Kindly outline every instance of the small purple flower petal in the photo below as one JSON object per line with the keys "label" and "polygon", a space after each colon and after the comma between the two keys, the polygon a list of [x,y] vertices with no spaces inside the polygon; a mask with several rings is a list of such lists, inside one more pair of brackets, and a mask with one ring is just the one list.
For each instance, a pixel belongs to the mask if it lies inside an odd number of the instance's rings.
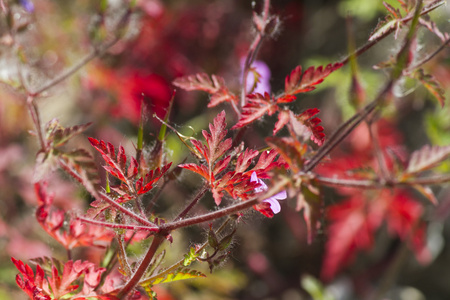
{"label": "small purple flower petal", "polygon": [[[280,212],[281,211],[281,207],[278,201],[287,199],[287,195],[286,191],[282,191],[268,198],[263,200],[263,202],[266,202],[270,204],[270,207],[274,214],[276,214]],[[261,185],[255,189],[255,193],[260,193],[268,190],[267,186],[261,179],[257,178],[257,176],[256,172],[253,172],[250,179],[250,182],[257,182]]]}
{"label": "small purple flower petal", "polygon": [[34,11],[34,4],[29,0],[20,0],[20,3],[23,8],[28,12],[30,13]]}
{"label": "small purple flower petal", "polygon": [[281,207],[278,201],[271,197],[262,201],[270,204],[270,207],[274,214],[276,214],[280,212],[281,211]]}
{"label": "small purple flower petal", "polygon": [[[270,94],[271,90],[270,81],[271,73],[270,69],[267,64],[262,61],[256,60],[258,61],[254,61],[251,67],[255,69],[258,74],[259,72],[260,78],[259,77],[260,82],[256,86],[256,87],[252,93],[259,93],[263,95],[266,92]],[[246,92],[250,92],[251,89],[255,83],[255,77],[253,72],[249,72],[247,76],[247,81]],[[241,68],[243,69],[245,61],[245,57],[241,61]]]}

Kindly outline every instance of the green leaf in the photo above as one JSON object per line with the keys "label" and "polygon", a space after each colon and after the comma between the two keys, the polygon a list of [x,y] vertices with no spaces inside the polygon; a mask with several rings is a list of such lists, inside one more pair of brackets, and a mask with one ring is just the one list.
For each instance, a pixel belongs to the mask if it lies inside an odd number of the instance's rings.
{"label": "green leaf", "polygon": [[217,237],[211,225],[210,224],[210,229],[208,235],[208,242],[211,247],[215,249],[217,248],[219,244],[218,241]]}
{"label": "green leaf", "polygon": [[195,248],[191,247],[189,251],[189,253],[184,255],[183,266],[188,266],[199,257],[199,253],[196,252]]}
{"label": "green leaf", "polygon": [[149,284],[156,285],[156,284],[167,283],[182,280],[197,278],[201,277],[205,277],[207,276],[198,271],[185,268],[186,269],[182,269],[178,272],[173,272],[166,274],[163,276],[154,278],[152,281],[143,283],[142,286],[145,286],[144,287]]}
{"label": "green leaf", "polygon": [[228,245],[230,245],[234,235],[236,231],[236,229],[234,229],[230,234],[221,239],[220,243],[219,241],[218,249],[220,250],[224,250],[230,246]]}
{"label": "green leaf", "polygon": [[314,300],[332,300],[335,298],[327,292],[321,282],[312,276],[308,275],[304,275],[301,280],[301,284],[302,288],[308,292]]}

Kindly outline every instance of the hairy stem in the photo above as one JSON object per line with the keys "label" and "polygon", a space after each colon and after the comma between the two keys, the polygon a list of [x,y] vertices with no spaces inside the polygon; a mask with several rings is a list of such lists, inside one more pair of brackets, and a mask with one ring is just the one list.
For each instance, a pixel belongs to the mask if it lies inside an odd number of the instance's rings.
{"label": "hairy stem", "polygon": [[264,32],[267,21],[269,17],[270,0],[264,0],[264,5],[262,13],[262,22],[264,27],[259,30],[252,43],[247,53],[244,65],[242,78],[241,99],[241,109],[246,104],[247,84],[247,79],[250,68],[256,57],[263,42],[265,36]]}
{"label": "hairy stem", "polygon": [[160,226],[161,230],[170,232],[171,231],[180,228],[190,226],[217,219],[245,210],[259,203],[263,200],[268,198],[273,195],[281,191],[284,186],[288,183],[288,179],[284,179],[277,182],[268,192],[258,196],[258,197],[251,200],[244,201],[203,215],[198,216],[185,219],[179,221],[162,224]]}
{"label": "hairy stem", "polygon": [[159,231],[159,227],[154,227],[144,226],[129,224],[121,224],[98,221],[80,216],[76,218],[84,223],[88,223],[93,225],[105,227],[115,229],[136,230],[142,230],[152,232],[157,232]]}
{"label": "hairy stem", "polygon": [[207,191],[209,186],[208,183],[205,183],[204,185],[194,198],[189,204],[173,221],[174,222],[178,221],[184,218],[189,212],[198,202],[204,195]]}
{"label": "hairy stem", "polygon": [[35,126],[36,131],[41,149],[41,151],[45,151],[46,146],[42,131],[41,123],[39,113],[39,111],[34,100],[34,96],[28,96],[27,99],[27,106],[33,122]]}
{"label": "hairy stem", "polygon": [[[45,91],[55,86],[68,78],[74,74],[92,60],[102,55],[110,48],[114,45],[123,37],[120,33],[110,41],[99,47],[95,47],[91,52],[83,58],[76,64],[71,67],[33,92],[30,92],[29,95],[35,97],[39,95]],[[117,26],[120,31],[127,22],[129,18],[131,13],[129,8],[124,14],[119,22]]]}
{"label": "hairy stem", "polygon": [[[352,53],[341,60],[338,62],[345,64],[349,61],[352,56],[356,57],[362,54],[378,43],[378,42],[382,40],[391,34],[396,30],[396,29],[395,25],[387,30],[382,34],[380,36],[357,49],[354,53]],[[438,0],[431,3],[422,10],[421,9],[420,15],[425,15],[442,5],[445,4],[445,1]],[[403,18],[400,21],[403,25],[407,23],[413,19],[415,15],[410,15]]]}
{"label": "hairy stem", "polygon": [[372,118],[371,120],[367,122],[367,124],[371,140],[374,147],[374,153],[377,160],[380,172],[381,177],[383,181],[389,181],[391,176],[390,176],[388,167],[380,145],[377,133],[377,129],[375,128],[374,127],[374,123]]}
{"label": "hairy stem", "polygon": [[[145,279],[139,283],[142,284],[150,282],[157,278],[163,277],[164,276],[183,266],[184,259],[181,259],[181,260],[171,266],[160,273],[157,274]],[[231,220],[231,218],[227,218],[227,220],[222,223],[222,224],[215,232],[216,235],[220,234],[226,227]],[[202,249],[205,249],[209,243],[207,242],[206,242],[196,250],[197,255],[198,254],[204,250]]]}
{"label": "hairy stem", "polygon": [[144,258],[139,265],[139,266],[135,272],[128,281],[125,285],[120,291],[117,296],[118,299],[124,299],[137,285],[147,269],[153,258],[157,250],[164,240],[164,235],[160,234],[156,234],[153,238],[152,242]]}

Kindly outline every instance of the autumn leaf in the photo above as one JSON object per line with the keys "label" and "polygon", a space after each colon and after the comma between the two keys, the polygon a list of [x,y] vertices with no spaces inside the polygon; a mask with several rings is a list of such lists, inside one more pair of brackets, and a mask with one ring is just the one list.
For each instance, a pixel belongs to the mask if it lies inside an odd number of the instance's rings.
{"label": "autumn leaf", "polygon": [[343,268],[352,262],[359,251],[371,249],[374,243],[375,233],[385,221],[388,229],[391,234],[398,237],[408,243],[413,250],[419,262],[426,262],[430,258],[428,250],[425,245],[425,233],[423,229],[424,225],[421,219],[424,208],[417,202],[404,190],[381,190],[378,195],[359,193],[351,196],[342,202],[328,208],[327,217],[330,222],[328,230],[329,239],[326,245],[324,262],[322,268],[322,279],[331,280]]}
{"label": "autumn leaf", "polygon": [[173,81],[174,85],[188,91],[200,90],[205,91],[211,94],[214,94],[224,86],[226,85],[223,78],[212,74],[211,78],[205,73],[198,73],[198,74],[181,77],[178,78]]}
{"label": "autumn leaf", "polygon": [[279,110],[273,97],[266,92],[264,95],[258,93],[249,95],[247,95],[247,101],[245,105],[242,110],[242,114],[240,120],[231,128],[234,129],[239,128],[247,125],[258,119],[262,118],[265,114],[272,115]]}
{"label": "autumn leaf", "polygon": [[188,91],[199,90],[205,91],[212,95],[208,107],[213,107],[223,102],[232,102],[236,103],[238,99],[234,94],[230,92],[226,86],[224,79],[220,76],[212,75],[211,78],[205,73],[198,73],[198,74],[181,77],[174,80],[173,83],[176,86]]}
{"label": "autumn leaf", "polygon": [[[254,191],[257,186],[255,183],[250,182],[250,176],[253,171],[260,175],[264,175],[267,171],[276,166],[280,165],[280,162],[276,161],[277,152],[273,150],[268,152],[263,152],[260,156],[255,166],[251,167],[253,161],[260,153],[255,150],[246,149],[237,155],[237,159],[234,166],[230,166],[231,156],[227,156],[223,157],[227,151],[231,148],[231,139],[225,139],[227,133],[225,119],[225,112],[221,112],[214,120],[213,124],[210,124],[210,132],[202,131],[206,141],[206,145],[197,140],[191,140],[192,145],[196,148],[201,157],[205,160],[206,164],[187,163],[178,166],[182,168],[187,169],[200,175],[208,181],[216,204],[218,205],[222,202],[223,192],[226,192],[235,199],[247,200],[255,195]],[[228,169],[232,169],[230,170],[224,173]]]}
{"label": "autumn leaf", "polygon": [[[30,299],[47,300],[52,300],[48,292],[48,286],[43,269],[38,265],[36,268],[36,273],[34,273],[31,267],[21,261],[16,259],[12,257],[11,259],[14,264],[21,274],[16,274],[16,283],[23,291],[27,293]],[[44,288],[47,290],[46,292]]]}
{"label": "autumn leaf", "polygon": [[436,79],[433,75],[427,74],[424,73],[423,69],[419,69],[414,72],[414,77],[418,79],[424,86],[438,101],[442,108],[445,104],[445,90],[442,86]]}
{"label": "autumn leaf", "polygon": [[172,164],[173,163],[168,163],[170,164],[167,164],[161,168],[157,168],[148,172],[144,177],[141,177],[138,181],[137,179],[136,186],[137,194],[144,194],[148,192],[152,189],[154,184],[168,171]]}
{"label": "autumn leaf", "polygon": [[312,66],[302,73],[302,66],[297,66],[293,71],[292,69],[291,74],[286,77],[285,82],[285,95],[292,95],[300,93],[303,93],[314,90],[316,85],[320,84],[323,80],[333,72],[343,66],[343,63],[335,63],[333,64],[329,64],[324,68],[320,66],[316,68]]}
{"label": "autumn leaf", "polygon": [[[35,192],[37,197],[38,207],[35,214],[37,220],[43,229],[53,238],[67,249],[71,249],[83,246],[90,246],[104,248],[111,241],[115,234],[106,228],[89,224],[84,224],[80,221],[75,219],[70,219],[66,220],[66,215],[64,211],[53,206],[53,195],[48,193],[46,188],[48,184],[44,183],[35,183]],[[65,226],[63,226],[65,221],[67,221]]]}
{"label": "autumn leaf", "polygon": [[419,150],[413,152],[408,163],[405,173],[409,175],[415,174],[429,169],[434,167],[449,157],[450,153],[450,145],[444,146],[435,146],[425,145]]}
{"label": "autumn leaf", "polygon": [[306,144],[303,144],[298,141],[293,139],[294,138],[286,137],[281,138],[275,137],[267,137],[265,140],[267,144],[276,150],[294,173],[298,173],[302,169],[304,162],[304,155],[307,149]]}
{"label": "autumn leaf", "polygon": [[63,146],[65,144],[73,137],[85,131],[92,123],[88,123],[65,128],[59,124],[59,120],[53,119],[46,124],[46,138],[48,142],[54,148]]}
{"label": "autumn leaf", "polygon": [[[229,157],[217,162],[217,160],[223,156],[231,147],[232,142],[231,138],[225,139],[227,132],[225,118],[225,111],[223,111],[217,115],[212,124],[209,125],[210,133],[203,129],[202,133],[206,141],[206,145],[197,140],[192,139],[191,141],[192,145],[196,148],[201,156],[205,159],[207,166],[194,164],[192,163],[179,165],[179,167],[190,170],[200,175],[210,182],[211,188],[214,188],[215,184],[215,175],[226,167],[229,162]],[[219,205],[221,201],[221,196],[216,195],[215,200],[217,205]]]}
{"label": "autumn leaf", "polygon": [[319,117],[313,117],[320,112],[320,110],[316,108],[312,108],[314,109],[308,109],[302,113],[298,115],[295,116],[297,120],[304,124],[310,131],[311,133],[311,140],[315,142],[320,147],[323,143],[325,138],[325,134],[323,132],[324,128],[318,124],[322,121]]}

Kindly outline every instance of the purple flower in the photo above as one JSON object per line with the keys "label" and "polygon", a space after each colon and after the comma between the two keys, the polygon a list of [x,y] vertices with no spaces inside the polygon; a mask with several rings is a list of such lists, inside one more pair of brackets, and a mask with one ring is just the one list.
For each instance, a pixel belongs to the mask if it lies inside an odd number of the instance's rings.
{"label": "purple flower", "polygon": [[[287,195],[286,191],[282,191],[262,201],[270,204],[270,207],[274,214],[276,214],[280,212],[281,211],[281,207],[278,201],[287,199]],[[267,186],[262,180],[258,178],[256,172],[253,172],[251,176],[250,182],[257,182],[261,185],[254,190],[258,193],[260,193],[268,190]]]}
{"label": "purple flower", "polygon": [[[255,74],[250,70],[247,76],[247,81],[246,92],[259,93],[263,95],[265,92],[270,93],[271,90],[270,83],[271,72],[267,64],[262,61],[257,60],[252,63],[251,69],[257,72],[260,76],[259,83],[256,83],[256,87],[252,92],[251,90],[255,83]],[[245,58],[241,60],[241,68],[244,69]]]}
{"label": "purple flower", "polygon": [[34,11],[34,4],[29,0],[21,0],[19,1],[22,7],[28,12],[30,12],[30,13]]}

